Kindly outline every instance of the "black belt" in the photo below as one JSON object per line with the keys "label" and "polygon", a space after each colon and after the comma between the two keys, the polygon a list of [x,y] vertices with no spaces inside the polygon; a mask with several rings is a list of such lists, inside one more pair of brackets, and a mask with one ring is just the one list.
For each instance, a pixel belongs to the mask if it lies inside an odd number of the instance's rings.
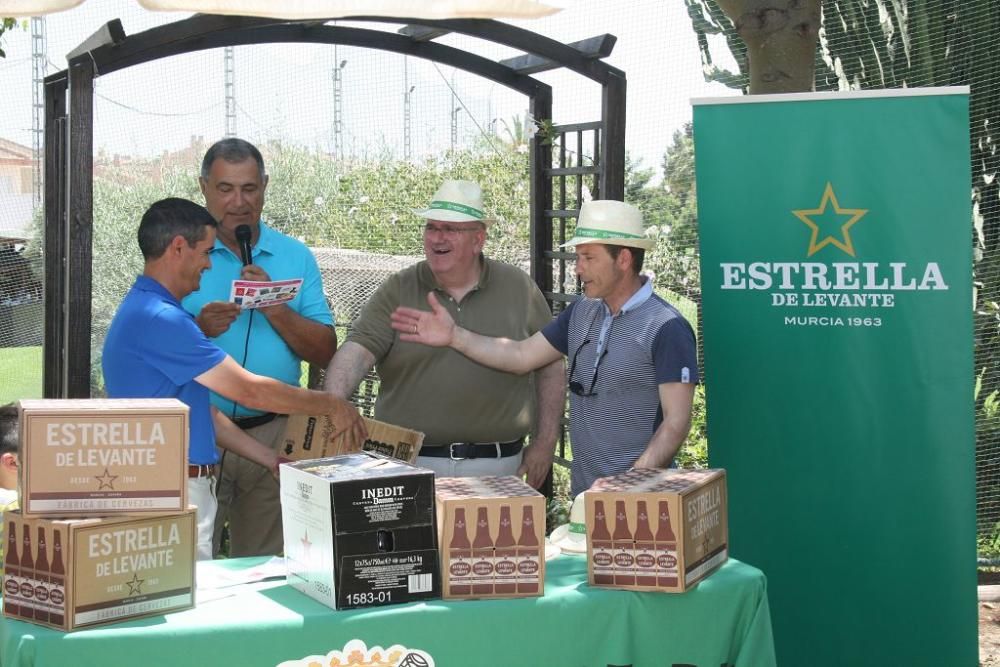
{"label": "black belt", "polygon": [[279,416],[275,413],[265,413],[260,415],[233,419],[234,422],[240,429],[245,430],[251,429],[269,423]]}
{"label": "black belt", "polygon": [[419,451],[419,456],[450,458],[454,460],[459,460],[483,458],[501,458],[516,455],[522,450],[524,438],[509,442],[497,442],[481,443],[461,442],[442,445],[423,445]]}

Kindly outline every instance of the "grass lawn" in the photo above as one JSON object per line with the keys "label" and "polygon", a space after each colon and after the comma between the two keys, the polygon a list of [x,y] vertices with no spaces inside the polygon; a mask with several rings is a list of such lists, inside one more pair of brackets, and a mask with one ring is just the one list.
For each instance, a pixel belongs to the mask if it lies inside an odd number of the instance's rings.
{"label": "grass lawn", "polygon": [[0,348],[0,404],[4,404],[24,398],[41,398],[43,385],[43,367],[42,346],[35,347]]}

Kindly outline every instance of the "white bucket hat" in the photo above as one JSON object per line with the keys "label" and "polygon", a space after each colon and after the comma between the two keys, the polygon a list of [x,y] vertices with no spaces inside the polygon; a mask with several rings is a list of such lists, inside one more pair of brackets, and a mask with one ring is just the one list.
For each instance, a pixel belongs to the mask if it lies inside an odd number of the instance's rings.
{"label": "white bucket hat", "polygon": [[647,250],[653,247],[655,240],[645,236],[641,213],[637,207],[616,200],[591,200],[583,203],[577,221],[574,237],[559,247],[572,247],[582,244],[595,243],[624,246]]}
{"label": "white bucket hat", "polygon": [[429,219],[452,222],[479,222],[488,226],[493,220],[484,217],[482,193],[480,186],[476,182],[461,180],[445,180],[434,195],[428,208],[412,211],[417,215]]}
{"label": "white bucket hat", "polygon": [[574,500],[572,504],[568,524],[564,524],[555,528],[549,537],[549,541],[560,548],[562,552],[573,553],[587,553],[585,508],[584,493],[580,493]]}

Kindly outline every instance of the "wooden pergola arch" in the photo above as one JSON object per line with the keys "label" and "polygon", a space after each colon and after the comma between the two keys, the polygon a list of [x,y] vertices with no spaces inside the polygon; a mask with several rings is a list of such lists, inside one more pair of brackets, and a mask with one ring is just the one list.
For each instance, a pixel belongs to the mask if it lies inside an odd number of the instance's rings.
{"label": "wooden pergola arch", "polygon": [[[553,305],[570,300],[554,282],[554,272],[562,278],[567,254],[554,249],[555,241],[564,237],[566,220],[575,218],[581,195],[581,178],[593,178],[592,197],[622,199],[624,194],[626,78],[623,72],[602,62],[614,46],[616,37],[603,35],[568,45],[524,29],[493,20],[465,19],[443,20],[351,16],[343,21],[404,24],[397,32],[331,25],[323,21],[292,21],[245,17],[198,15],[126,37],[119,20],[108,23],[69,57],[69,68],[45,78],[45,295],[44,396],[52,398],[90,397],[93,192],[93,82],[96,77],[163,58],[214,48],[281,42],[358,46],[414,56],[470,72],[528,96],[532,118],[551,121],[553,88],[530,75],[563,67],[602,86],[601,119],[595,122],[556,127],[544,136],[536,134],[530,143],[531,275]],[[436,37],[453,32],[518,49],[523,55],[497,62],[468,51],[433,42]],[[585,132],[593,136],[592,159],[567,165],[563,148],[563,158],[553,167],[552,140],[575,134],[580,146]],[[566,178],[576,178],[576,197],[567,196]],[[559,203],[553,207],[554,180]]]}

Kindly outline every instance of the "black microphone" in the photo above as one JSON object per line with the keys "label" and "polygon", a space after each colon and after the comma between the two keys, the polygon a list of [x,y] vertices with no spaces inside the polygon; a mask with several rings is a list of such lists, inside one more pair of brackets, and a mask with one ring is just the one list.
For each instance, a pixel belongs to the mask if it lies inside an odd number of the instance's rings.
{"label": "black microphone", "polygon": [[243,265],[246,266],[252,263],[252,259],[251,238],[252,234],[249,226],[245,224],[240,224],[235,229],[235,235],[240,247],[240,253]]}

